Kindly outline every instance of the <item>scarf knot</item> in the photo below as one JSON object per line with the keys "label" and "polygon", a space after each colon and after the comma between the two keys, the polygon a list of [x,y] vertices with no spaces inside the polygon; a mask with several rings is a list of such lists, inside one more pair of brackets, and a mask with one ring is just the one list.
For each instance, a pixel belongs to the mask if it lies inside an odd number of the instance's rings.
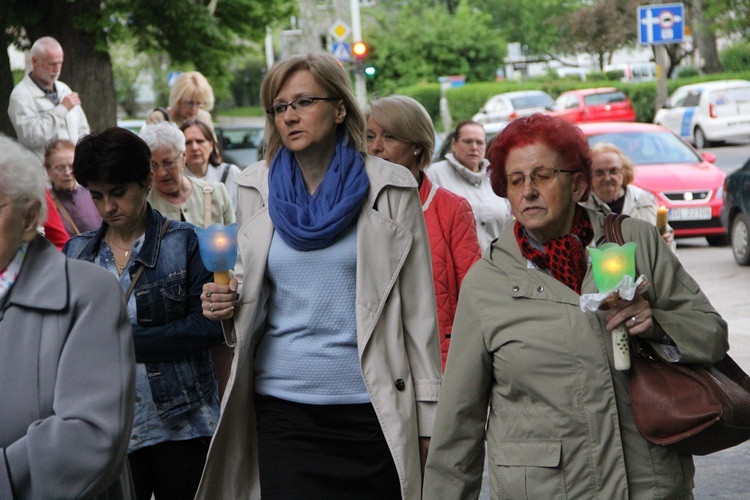
{"label": "scarf knot", "polygon": [[529,260],[540,269],[547,271],[556,279],[579,294],[585,274],[587,265],[586,256],[584,249],[591,243],[594,235],[593,227],[586,213],[585,209],[577,205],[569,234],[554,238],[545,243],[542,250],[535,247],[531,244],[527,232],[517,220],[514,227],[515,236],[523,256]]}
{"label": "scarf knot", "polygon": [[308,192],[302,173],[293,153],[284,147],[279,150],[273,159],[269,172],[269,213],[275,229],[286,243],[296,250],[307,251],[326,248],[332,244],[354,224],[369,190],[370,183],[365,170],[362,155],[348,144],[345,137],[341,136],[337,141],[333,158],[320,184],[312,195]]}

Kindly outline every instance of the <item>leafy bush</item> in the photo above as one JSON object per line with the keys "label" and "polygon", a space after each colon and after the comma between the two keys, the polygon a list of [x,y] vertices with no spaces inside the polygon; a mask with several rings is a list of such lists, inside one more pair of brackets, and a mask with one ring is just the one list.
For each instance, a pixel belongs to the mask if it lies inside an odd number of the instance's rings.
{"label": "leafy bush", "polygon": [[399,88],[393,93],[406,95],[413,98],[423,105],[432,118],[434,123],[440,118],[440,84],[436,83],[430,83],[428,84],[422,84]]}
{"label": "leafy bush", "polygon": [[695,77],[700,75],[699,69],[693,66],[687,66],[679,69],[677,73],[677,78],[688,78]]}
{"label": "leafy bush", "polygon": [[746,71],[750,70],[750,42],[738,42],[721,51],[719,57],[721,63],[726,71]]}

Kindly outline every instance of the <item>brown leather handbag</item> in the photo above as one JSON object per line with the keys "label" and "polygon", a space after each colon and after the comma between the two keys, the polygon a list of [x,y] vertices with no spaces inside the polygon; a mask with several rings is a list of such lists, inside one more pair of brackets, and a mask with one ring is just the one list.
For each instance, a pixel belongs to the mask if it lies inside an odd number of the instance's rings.
{"label": "brown leather handbag", "polygon": [[[654,444],[668,447],[682,453],[696,455],[707,455],[739,444],[750,439],[750,377],[727,355],[713,366],[668,362],[645,340],[631,335],[631,354],[630,387],[632,408],[637,429],[646,440]],[[622,216],[608,215],[605,221],[605,240],[620,244],[624,242],[621,230]]]}

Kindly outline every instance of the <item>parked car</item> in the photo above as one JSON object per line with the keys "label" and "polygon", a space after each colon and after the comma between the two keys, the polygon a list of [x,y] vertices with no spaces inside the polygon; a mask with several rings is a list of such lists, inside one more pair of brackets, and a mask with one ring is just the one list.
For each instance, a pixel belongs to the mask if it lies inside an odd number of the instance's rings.
{"label": "parked car", "polygon": [[635,164],[634,184],[652,193],[660,206],[666,206],[669,210],[669,224],[675,229],[675,237],[705,237],[711,246],[727,245],[728,237],[720,219],[720,215],[723,199],[725,173],[712,163],[717,159],[714,154],[707,152],[700,154],[688,144],[666,128],[654,124],[634,123],[579,124],[591,145],[602,142],[616,144]]}
{"label": "parked car", "polygon": [[750,188],[750,158],[743,167],[727,176],[724,183],[724,201],[721,213],[721,221],[729,236],[734,257],[739,265],[750,265]]}
{"label": "parked car", "polygon": [[635,82],[656,80],[657,76],[657,68],[655,63],[649,62],[643,62],[639,63],[622,63],[607,65],[604,68],[604,72],[608,74],[616,74],[621,82]]}
{"label": "parked car", "polygon": [[750,138],[750,82],[743,80],[724,80],[688,85],[678,88],[655,115],[654,123],[665,126],[700,149],[725,140]]}
{"label": "parked car", "polygon": [[118,119],[117,122],[118,127],[124,128],[136,134],[139,134],[141,129],[142,129],[146,122],[142,119]]}
{"label": "parked car", "polygon": [[551,114],[565,118],[575,123],[616,121],[631,122],[636,121],[636,113],[629,98],[621,91],[615,88],[591,88],[589,89],[581,89],[563,92],[556,101],[554,110]]}
{"label": "parked car", "polygon": [[240,168],[243,169],[262,158],[262,145],[264,129],[262,124],[252,125],[223,125],[217,124],[215,127],[216,134],[221,148],[224,161],[235,164]]}
{"label": "parked car", "polygon": [[482,124],[499,123],[507,122],[515,118],[530,115],[539,112],[543,112],[551,110],[554,105],[554,101],[546,92],[535,90],[519,91],[505,93],[496,95],[490,98],[479,111],[479,112],[472,117],[472,120]]}

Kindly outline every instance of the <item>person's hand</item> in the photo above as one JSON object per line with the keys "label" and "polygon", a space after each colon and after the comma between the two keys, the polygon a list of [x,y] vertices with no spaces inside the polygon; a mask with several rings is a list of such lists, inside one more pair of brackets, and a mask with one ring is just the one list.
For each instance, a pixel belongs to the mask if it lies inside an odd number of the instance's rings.
{"label": "person's hand", "polygon": [[61,100],[61,104],[62,104],[69,110],[78,105],[81,105],[81,101],[78,93],[74,92],[67,95]]}
{"label": "person's hand", "polygon": [[606,315],[607,321],[606,330],[611,331],[618,325],[623,323],[630,335],[636,335],[643,338],[654,339],[658,338],[653,321],[650,305],[641,295],[636,295],[632,301],[619,300],[608,310]]}
{"label": "person's hand", "polygon": [[234,310],[238,296],[237,292],[238,286],[238,280],[231,278],[229,285],[221,285],[211,282],[204,284],[202,290],[201,299],[203,314],[206,318],[213,320],[227,320],[233,318]]}
{"label": "person's hand", "polygon": [[431,437],[419,437],[419,446],[420,460],[422,475],[424,475],[425,466],[427,458]]}
{"label": "person's hand", "polygon": [[661,235],[666,244],[671,248],[674,240],[674,230],[668,230],[662,233],[661,234]]}

